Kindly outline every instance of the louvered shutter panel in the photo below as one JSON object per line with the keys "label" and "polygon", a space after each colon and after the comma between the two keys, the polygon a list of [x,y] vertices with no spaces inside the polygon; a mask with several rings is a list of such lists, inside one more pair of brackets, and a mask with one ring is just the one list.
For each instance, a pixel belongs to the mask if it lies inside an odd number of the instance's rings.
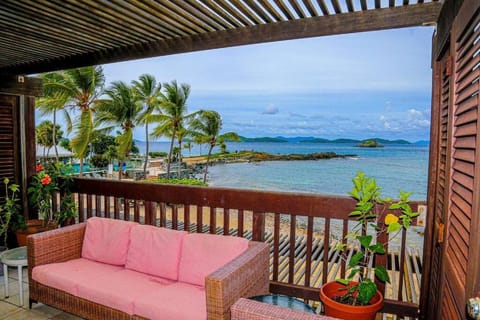
{"label": "louvered shutter panel", "polygon": [[[0,178],[0,182],[3,186],[3,178],[9,178],[12,182],[16,180],[17,175],[16,156],[17,142],[18,134],[16,134],[15,117],[17,101],[18,98],[13,96],[0,96]],[[0,194],[3,200],[3,191]]]}

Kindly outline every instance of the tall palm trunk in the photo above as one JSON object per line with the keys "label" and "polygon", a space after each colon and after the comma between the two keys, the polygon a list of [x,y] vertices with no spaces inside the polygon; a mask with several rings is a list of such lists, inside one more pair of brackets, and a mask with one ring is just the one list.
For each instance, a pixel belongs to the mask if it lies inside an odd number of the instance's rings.
{"label": "tall palm trunk", "polygon": [[119,168],[119,175],[118,180],[122,180],[123,168],[124,159],[126,158],[122,157],[121,161],[120,159]]}
{"label": "tall palm trunk", "polygon": [[179,140],[178,143],[179,145],[178,152],[177,167],[178,165],[177,172],[177,178],[181,179],[181,174],[182,156],[182,140]]}
{"label": "tall palm trunk", "polygon": [[176,130],[174,129],[173,128],[172,136],[170,144],[170,149],[167,162],[167,179],[171,178],[170,177],[170,167],[173,150],[174,141],[175,137]]}
{"label": "tall palm trunk", "polygon": [[206,163],[204,177],[203,182],[206,183],[207,176],[209,164],[210,162],[210,158],[214,145],[210,145],[210,146],[207,157],[207,161]]}
{"label": "tall palm trunk", "polygon": [[144,178],[146,178],[147,165],[148,161],[149,153],[149,140],[148,125],[148,121],[145,122],[146,134],[146,150],[145,161],[143,171]]}
{"label": "tall palm trunk", "polygon": [[82,177],[83,175],[83,170],[84,158],[82,158],[84,157],[80,158],[79,173],[79,177]]}
{"label": "tall palm trunk", "polygon": [[57,163],[59,160],[58,151],[56,137],[56,108],[53,113],[53,128],[52,132],[53,132],[52,140],[54,147],[56,159]]}

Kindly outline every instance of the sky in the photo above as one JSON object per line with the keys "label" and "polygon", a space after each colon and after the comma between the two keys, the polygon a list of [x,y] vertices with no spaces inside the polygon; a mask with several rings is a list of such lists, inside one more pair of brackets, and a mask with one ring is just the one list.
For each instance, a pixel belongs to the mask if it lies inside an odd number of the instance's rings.
{"label": "sky", "polygon": [[[107,84],[120,80],[129,83],[145,73],[151,73],[162,83],[174,80],[191,85],[191,93],[188,103],[188,111],[192,112],[200,109],[212,109],[220,113],[223,121],[223,132],[233,131],[245,137],[278,136],[292,137],[301,136],[311,136],[330,139],[339,138],[363,138],[376,137],[414,141],[429,139],[431,94],[431,40],[434,28],[428,27],[411,28],[341,35],[268,43],[181,54],[103,65]],[[135,139],[145,140],[144,128],[135,128]]]}

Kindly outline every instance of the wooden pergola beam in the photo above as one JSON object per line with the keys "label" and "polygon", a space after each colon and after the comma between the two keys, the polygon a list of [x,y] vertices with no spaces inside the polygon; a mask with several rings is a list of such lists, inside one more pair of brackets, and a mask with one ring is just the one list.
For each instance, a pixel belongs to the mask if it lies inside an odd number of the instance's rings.
{"label": "wooden pergola beam", "polygon": [[27,74],[86,66],[173,54],[260,43],[341,34],[417,26],[436,22],[442,5],[441,1],[421,4],[395,7],[308,18],[291,21],[285,21],[206,33],[172,39],[161,40],[128,46],[124,46],[105,49],[43,61],[14,65],[0,69],[0,73],[19,74]]}

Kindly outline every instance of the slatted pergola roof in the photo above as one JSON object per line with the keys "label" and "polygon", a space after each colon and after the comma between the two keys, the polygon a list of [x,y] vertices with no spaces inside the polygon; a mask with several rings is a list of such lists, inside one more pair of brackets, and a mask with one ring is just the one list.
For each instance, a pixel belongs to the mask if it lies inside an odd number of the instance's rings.
{"label": "slatted pergola roof", "polygon": [[442,3],[437,0],[156,0],[1,0],[0,5],[0,74],[26,74],[134,59],[247,44],[356,32],[424,25],[436,22]]}

